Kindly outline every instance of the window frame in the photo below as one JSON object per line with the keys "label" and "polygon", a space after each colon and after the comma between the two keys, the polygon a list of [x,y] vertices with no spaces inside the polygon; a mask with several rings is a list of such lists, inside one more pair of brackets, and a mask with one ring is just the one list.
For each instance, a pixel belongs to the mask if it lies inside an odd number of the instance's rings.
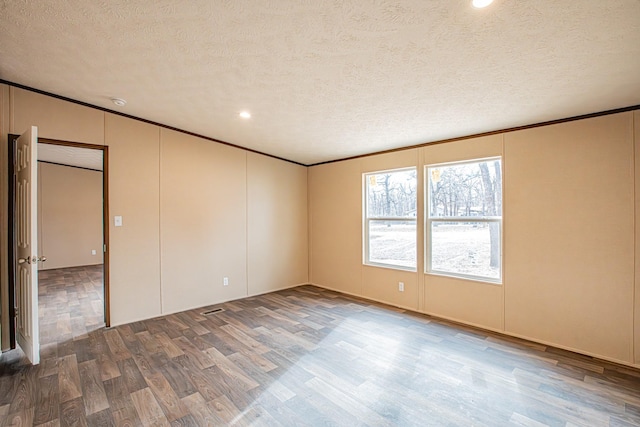
{"label": "window frame", "polygon": [[[425,190],[424,209],[424,274],[456,278],[495,285],[503,285],[504,251],[504,236],[503,232],[504,204],[504,169],[503,156],[491,156],[489,157],[479,158],[457,161],[428,164],[424,164],[424,186]],[[432,217],[431,210],[431,200],[432,198],[430,182],[431,178],[430,169],[440,167],[445,167],[494,161],[500,159],[500,167],[502,179],[501,184],[501,198],[500,202],[501,210],[501,215],[497,216],[452,216]],[[498,278],[446,271],[434,270],[432,266],[432,223],[443,222],[492,223],[499,223],[500,263],[499,274]]]}
{"label": "window frame", "polygon": [[[363,187],[363,265],[383,268],[394,269],[413,272],[417,272],[418,266],[418,193],[419,190],[418,167],[413,166],[404,167],[366,172],[362,173]],[[404,171],[415,171],[416,175],[416,199],[415,203],[416,207],[416,216],[412,217],[382,216],[369,216],[368,213],[369,176]],[[402,265],[377,262],[370,260],[370,244],[369,233],[371,221],[408,222],[414,222],[416,230],[415,235],[415,266],[411,267]]]}

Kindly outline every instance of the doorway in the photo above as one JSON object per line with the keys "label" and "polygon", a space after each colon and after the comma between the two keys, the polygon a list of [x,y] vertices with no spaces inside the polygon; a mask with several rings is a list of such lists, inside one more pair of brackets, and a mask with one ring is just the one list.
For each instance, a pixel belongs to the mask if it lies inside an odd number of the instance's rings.
{"label": "doorway", "polygon": [[[38,182],[38,237],[40,252],[48,260],[39,263],[39,281],[38,285],[39,303],[40,342],[45,345],[76,338],[98,328],[110,325],[109,306],[108,202],[108,147],[104,146],[38,138],[38,167],[40,178]],[[15,205],[15,184],[13,176],[13,166],[15,162],[15,135],[10,137],[9,162],[10,183],[9,194],[9,222],[14,225],[9,228],[9,301],[15,301],[16,266]],[[10,348],[16,348],[16,321],[10,321]],[[15,303],[9,305],[10,319],[15,319]]]}

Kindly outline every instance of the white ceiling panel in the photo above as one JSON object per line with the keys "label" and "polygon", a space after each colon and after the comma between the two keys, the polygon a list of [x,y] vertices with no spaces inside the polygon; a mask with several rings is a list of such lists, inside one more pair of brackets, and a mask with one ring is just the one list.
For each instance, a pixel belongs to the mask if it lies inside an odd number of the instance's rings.
{"label": "white ceiling panel", "polygon": [[102,150],[57,145],[42,143],[38,143],[38,160],[58,164],[102,171],[103,169],[103,154]]}

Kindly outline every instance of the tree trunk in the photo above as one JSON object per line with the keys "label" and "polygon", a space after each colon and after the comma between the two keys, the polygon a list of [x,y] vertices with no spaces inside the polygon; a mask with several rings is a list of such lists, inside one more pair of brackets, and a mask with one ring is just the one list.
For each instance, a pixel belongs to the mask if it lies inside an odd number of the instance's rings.
{"label": "tree trunk", "polygon": [[387,174],[388,175],[385,175],[384,185],[385,193],[385,201],[386,203],[384,216],[391,216],[391,207],[390,192],[389,183],[391,175]]}
{"label": "tree trunk", "polygon": [[[498,188],[497,182],[493,183],[490,176],[488,167],[486,162],[481,162],[479,166],[482,178],[484,190],[484,200],[485,210],[484,215],[489,216],[494,216],[497,214],[496,207],[496,188]],[[500,267],[500,236],[499,223],[489,223],[490,239],[490,267]],[[496,181],[499,179],[496,176]]]}
{"label": "tree trunk", "polygon": [[500,161],[495,160],[494,163],[495,177],[496,175],[495,182],[495,194],[496,206],[495,215],[502,215],[502,197],[501,166]]}

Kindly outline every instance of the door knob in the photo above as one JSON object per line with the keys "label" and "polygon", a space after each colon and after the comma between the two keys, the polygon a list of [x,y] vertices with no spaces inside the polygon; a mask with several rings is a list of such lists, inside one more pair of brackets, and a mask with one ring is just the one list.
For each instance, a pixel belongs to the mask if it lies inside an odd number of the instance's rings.
{"label": "door knob", "polygon": [[38,261],[42,262],[46,262],[47,260],[46,256],[40,256],[38,259]]}
{"label": "door knob", "polygon": [[29,263],[30,265],[30,257],[25,258],[27,259],[23,258],[19,258],[18,260],[18,264],[20,264]]}

